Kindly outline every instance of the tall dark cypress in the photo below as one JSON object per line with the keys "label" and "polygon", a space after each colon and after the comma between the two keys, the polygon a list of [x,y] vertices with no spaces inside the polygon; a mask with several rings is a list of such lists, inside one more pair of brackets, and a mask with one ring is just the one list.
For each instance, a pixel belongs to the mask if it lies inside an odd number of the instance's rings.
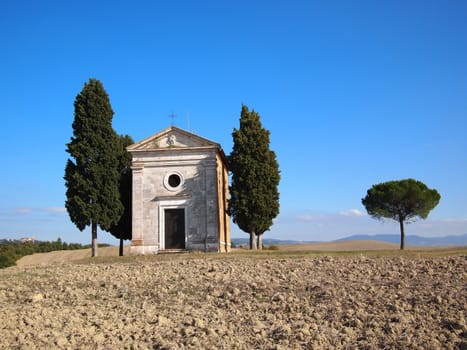
{"label": "tall dark cypress", "polygon": [[82,90],[76,97],[74,104],[73,136],[67,146],[66,150],[70,155],[65,168],[66,200],[65,205],[71,220],[82,232],[86,226],[91,226],[92,240],[92,256],[97,256],[97,226],[106,231],[113,225],[117,223],[123,212],[123,206],[119,197],[119,182],[120,176],[118,166],[119,143],[118,136],[112,126],[113,111],[107,94],[101,82],[95,79],[90,79],[84,86]]}
{"label": "tall dark cypress", "polygon": [[132,186],[131,167],[131,154],[126,149],[126,147],[134,143],[133,139],[128,135],[121,135],[119,138],[119,162],[118,160],[120,175],[119,190],[120,196],[120,200],[124,208],[124,210],[117,224],[111,226],[110,231],[112,235],[120,240],[119,249],[119,256],[123,256],[123,240],[131,240],[132,236],[131,195]]}
{"label": "tall dark cypress", "polygon": [[[247,106],[242,105],[240,120],[240,128],[233,131],[233,150],[229,157],[229,169],[233,175],[230,189],[229,212],[238,227],[250,235],[250,249],[262,248],[262,234],[272,226],[273,220],[279,213],[279,196],[278,187],[280,180],[280,172],[275,153],[270,148],[270,132],[262,127],[259,114],[254,111],[249,111]],[[258,235],[258,245],[255,239]]]}

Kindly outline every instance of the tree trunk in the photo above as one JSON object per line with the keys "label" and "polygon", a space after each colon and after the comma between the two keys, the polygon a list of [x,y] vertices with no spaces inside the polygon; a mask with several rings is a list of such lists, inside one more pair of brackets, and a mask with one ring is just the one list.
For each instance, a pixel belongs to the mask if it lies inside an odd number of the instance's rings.
{"label": "tree trunk", "polygon": [[256,236],[254,231],[250,232],[250,249],[252,250],[256,250],[257,248]]}
{"label": "tree trunk", "polygon": [[399,220],[400,225],[401,239],[400,246],[400,250],[404,250],[405,246],[405,239],[404,224],[404,220],[400,219]]}
{"label": "tree trunk", "polygon": [[97,224],[94,222],[91,223],[92,231],[92,248],[91,257],[95,257],[99,254],[97,254],[97,250],[98,246],[97,245]]}
{"label": "tree trunk", "polygon": [[124,242],[123,238],[120,238],[119,252],[119,256],[123,256],[124,254],[124,249],[123,240]]}
{"label": "tree trunk", "polygon": [[262,238],[263,234],[258,234],[257,237],[257,248],[258,250],[262,250],[263,248],[263,242]]}

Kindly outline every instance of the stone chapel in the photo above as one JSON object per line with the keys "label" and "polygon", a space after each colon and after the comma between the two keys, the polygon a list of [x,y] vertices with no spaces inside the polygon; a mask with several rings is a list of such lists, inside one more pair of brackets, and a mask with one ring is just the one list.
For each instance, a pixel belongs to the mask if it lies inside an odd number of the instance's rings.
{"label": "stone chapel", "polygon": [[141,254],[156,253],[160,251],[206,251],[227,252],[231,250],[230,231],[230,219],[227,213],[228,187],[228,178],[227,159],[220,145],[216,143],[174,126],[172,126],[132,145],[127,148],[132,157],[132,238],[130,250],[131,254]]}

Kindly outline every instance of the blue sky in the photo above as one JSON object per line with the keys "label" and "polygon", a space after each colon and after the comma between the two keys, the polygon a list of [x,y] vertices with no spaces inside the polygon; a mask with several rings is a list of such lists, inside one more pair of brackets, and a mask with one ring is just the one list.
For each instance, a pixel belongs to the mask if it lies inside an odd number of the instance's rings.
{"label": "blue sky", "polygon": [[[46,240],[61,238],[66,241],[89,243],[90,231],[79,232],[70,221],[64,208],[65,194],[63,175],[67,154],[64,147],[72,135],[73,101],[91,76],[102,81],[115,111],[113,123],[117,132],[139,140],[170,126],[169,114],[176,113],[175,125],[220,143],[228,155],[232,147],[231,131],[238,126],[242,102],[259,113],[264,127],[271,131],[271,148],[276,152],[281,171],[281,212],[267,237],[303,240],[331,240],[354,234],[398,233],[398,225],[389,221],[382,223],[367,216],[360,202],[369,187],[380,182],[414,177],[440,192],[442,200],[426,220],[408,225],[407,233],[425,236],[457,235],[467,233],[467,1],[183,1],[19,1],[3,2],[0,6],[1,74],[0,97],[2,128],[0,143],[3,165],[0,175],[0,237],[13,238],[31,236]],[[101,242],[118,243],[109,233],[99,233]],[[233,236],[248,237],[233,225]]]}

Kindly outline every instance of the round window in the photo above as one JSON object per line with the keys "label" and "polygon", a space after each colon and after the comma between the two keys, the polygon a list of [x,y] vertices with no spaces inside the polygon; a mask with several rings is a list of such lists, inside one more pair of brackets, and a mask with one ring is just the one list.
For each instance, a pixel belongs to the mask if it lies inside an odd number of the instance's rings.
{"label": "round window", "polygon": [[182,174],[179,173],[174,171],[169,173],[165,175],[163,182],[166,189],[172,192],[178,191],[181,187],[183,184],[184,180]]}
{"label": "round window", "polygon": [[169,186],[175,188],[179,186],[181,182],[181,179],[179,175],[175,174],[171,174],[168,179],[168,182]]}

